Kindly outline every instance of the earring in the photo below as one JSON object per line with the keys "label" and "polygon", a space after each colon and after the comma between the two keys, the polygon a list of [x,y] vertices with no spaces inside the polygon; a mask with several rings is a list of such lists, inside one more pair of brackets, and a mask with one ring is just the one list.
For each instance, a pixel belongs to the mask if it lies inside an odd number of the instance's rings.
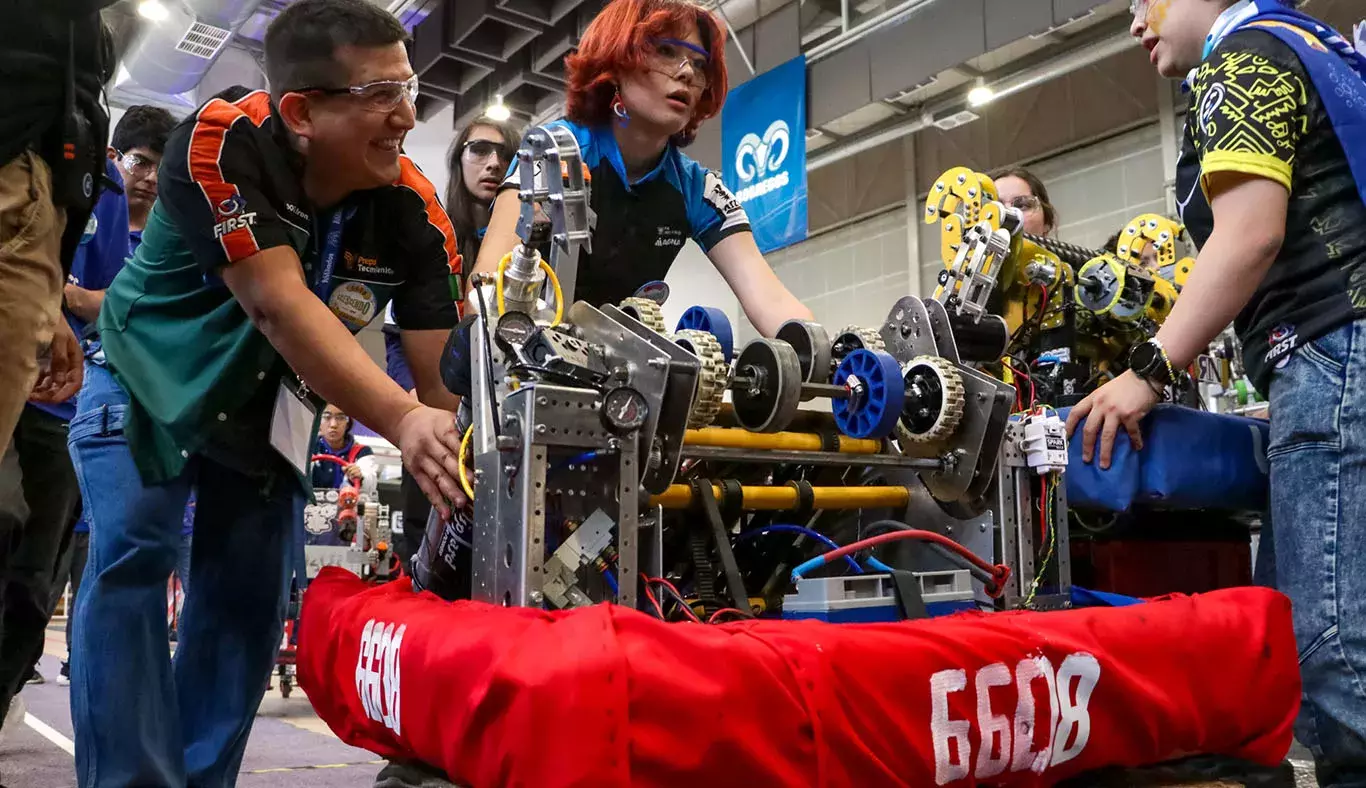
{"label": "earring", "polygon": [[629,115],[619,92],[615,94],[610,106],[613,113],[618,119],[620,124],[624,126],[629,122]]}

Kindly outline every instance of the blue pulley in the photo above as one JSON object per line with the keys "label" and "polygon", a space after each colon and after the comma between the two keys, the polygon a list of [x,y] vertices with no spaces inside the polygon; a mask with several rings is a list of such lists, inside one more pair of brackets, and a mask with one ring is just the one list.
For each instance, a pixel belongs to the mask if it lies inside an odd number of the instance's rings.
{"label": "blue pulley", "polygon": [[903,408],[905,386],[899,365],[894,357],[886,352],[858,349],[848,354],[840,364],[831,382],[851,390],[848,399],[832,399],[832,410],[836,424],[843,434],[860,439],[880,439],[890,436],[894,430]]}
{"label": "blue pulley", "polygon": [[694,306],[684,312],[676,326],[675,331],[688,329],[704,331],[713,335],[719,343],[726,362],[730,363],[733,356],[733,331],[729,320],[723,310],[714,307]]}

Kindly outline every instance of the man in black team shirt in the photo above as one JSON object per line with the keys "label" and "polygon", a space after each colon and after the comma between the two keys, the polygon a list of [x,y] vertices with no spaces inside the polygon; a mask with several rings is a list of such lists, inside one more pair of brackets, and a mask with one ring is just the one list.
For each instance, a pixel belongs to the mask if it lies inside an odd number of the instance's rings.
{"label": "man in black team shirt", "polygon": [[1183,369],[1232,320],[1244,347],[1244,363],[1255,385],[1270,396],[1271,538],[1262,538],[1263,550],[1274,553],[1276,584],[1292,601],[1305,692],[1296,734],[1316,757],[1319,782],[1324,787],[1366,786],[1366,391],[1366,81],[1366,61],[1331,29],[1275,0],[1134,0],[1133,36],[1141,39],[1158,71],[1169,78],[1187,77],[1191,94],[1176,188],[1184,220],[1201,252],[1179,302],[1154,340],[1134,348],[1128,371],[1087,398],[1070,414],[1069,428],[1086,416],[1082,454],[1089,463],[1099,442],[1100,463],[1108,467],[1115,434],[1122,427],[1139,447],[1138,425],[1176,369]]}
{"label": "man in black team shirt", "polygon": [[[302,510],[321,402],[332,402],[397,445],[419,484],[440,510],[459,501],[454,413],[422,404],[387,377],[352,336],[392,304],[423,402],[443,402],[436,360],[458,314],[451,283],[460,266],[455,237],[433,187],[400,151],[415,118],[416,79],[405,51],[405,31],[394,17],[366,0],[300,0],[281,11],[265,35],[265,57],[271,92],[231,89],[208,101],[170,134],[159,173],[159,194],[136,253],[107,290],[98,326],[103,352],[91,357],[69,440],[91,525],[88,568],[76,607],[71,670],[77,773],[80,786],[228,786],[234,784],[253,719],[278,650],[287,589],[300,561]],[[187,497],[193,487],[197,496],[189,586],[173,665],[166,652],[165,581],[176,564]]]}

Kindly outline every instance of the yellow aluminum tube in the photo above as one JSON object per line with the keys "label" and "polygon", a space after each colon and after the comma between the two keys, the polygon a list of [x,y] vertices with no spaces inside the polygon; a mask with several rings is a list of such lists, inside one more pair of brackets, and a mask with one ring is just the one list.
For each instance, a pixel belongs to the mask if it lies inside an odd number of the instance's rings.
{"label": "yellow aluminum tube", "polygon": [[[897,486],[871,487],[816,486],[812,488],[814,508],[819,510],[834,509],[856,509],[907,506],[909,499],[909,489]],[[742,491],[742,508],[746,510],[783,511],[800,507],[796,489],[785,486],[743,486]],[[693,501],[692,490],[689,485],[673,484],[663,493],[652,497],[649,504],[671,509],[681,509],[690,507]],[[724,494],[720,485],[713,485],[714,493],[718,499]]]}
{"label": "yellow aluminum tube", "polygon": [[[789,451],[822,451],[822,439],[818,434],[795,432],[757,433],[744,430],[711,427],[686,431],[684,445],[754,450]],[[875,440],[857,439],[839,436],[839,453],[864,454],[876,454],[882,452],[882,442]]]}

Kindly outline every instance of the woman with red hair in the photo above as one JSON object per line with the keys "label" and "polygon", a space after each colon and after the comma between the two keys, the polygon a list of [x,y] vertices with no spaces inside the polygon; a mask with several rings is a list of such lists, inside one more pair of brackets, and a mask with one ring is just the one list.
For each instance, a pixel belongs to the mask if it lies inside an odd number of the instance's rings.
{"label": "woman with red hair", "polygon": [[[769,337],[789,318],[811,319],[811,314],[776,277],[755,244],[746,213],[718,176],[681,152],[704,121],[719,114],[727,91],[724,31],[710,12],[684,0],[614,0],[589,24],[576,52],[567,58],[567,118],[553,123],[573,131],[592,177],[591,206],[596,216],[590,253],[580,252],[575,298],[596,305],[619,302],[650,281],[663,279],[688,237],[696,241],[733,289],[751,323]],[[515,231],[520,208],[516,190],[519,180],[515,163],[499,194],[474,271],[491,272],[519,241]]]}

